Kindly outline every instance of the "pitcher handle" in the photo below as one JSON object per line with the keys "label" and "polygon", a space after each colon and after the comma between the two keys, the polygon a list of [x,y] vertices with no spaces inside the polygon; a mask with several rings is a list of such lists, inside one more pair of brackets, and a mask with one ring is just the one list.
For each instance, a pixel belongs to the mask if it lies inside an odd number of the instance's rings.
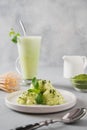
{"label": "pitcher handle", "polygon": [[83,56],[84,66],[84,70],[87,66],[87,57],[85,56]]}

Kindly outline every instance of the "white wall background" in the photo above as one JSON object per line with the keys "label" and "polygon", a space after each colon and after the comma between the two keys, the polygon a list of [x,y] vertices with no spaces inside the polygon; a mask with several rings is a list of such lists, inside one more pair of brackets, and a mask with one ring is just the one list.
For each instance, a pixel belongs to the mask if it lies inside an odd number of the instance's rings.
{"label": "white wall background", "polygon": [[27,30],[27,34],[32,35],[41,35],[43,39],[42,40],[40,63],[41,66],[56,66],[61,67],[63,63],[62,56],[65,55],[72,55],[70,54],[77,55],[87,55],[87,0],[0,0],[0,73],[6,70],[11,69],[15,69],[15,61],[18,54],[17,50],[17,46],[12,43],[11,43],[10,39],[8,35],[11,27],[12,29],[12,27],[17,31],[22,32],[19,26],[18,20],[21,18],[24,22],[25,26]]}

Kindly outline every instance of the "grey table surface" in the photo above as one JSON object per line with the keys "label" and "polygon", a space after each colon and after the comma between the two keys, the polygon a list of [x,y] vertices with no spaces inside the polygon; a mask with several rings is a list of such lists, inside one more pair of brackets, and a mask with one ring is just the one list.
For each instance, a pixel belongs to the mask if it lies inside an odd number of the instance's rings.
{"label": "grey table surface", "polygon": [[[59,118],[65,113],[75,108],[76,107],[87,107],[87,93],[82,93],[75,90],[68,79],[64,79],[63,77],[63,73],[61,68],[51,68],[43,67],[45,68],[40,68],[39,71],[38,77],[42,78],[43,79],[51,80],[52,84],[57,88],[60,88],[71,92],[76,95],[77,99],[77,101],[76,105],[72,108],[71,109],[56,113],[48,114],[36,114],[22,113],[14,111],[8,108],[5,103],[5,98],[7,95],[7,93],[2,91],[0,91],[0,130],[9,130],[15,128],[19,126],[24,126],[28,124],[37,122],[49,119],[54,118],[54,119]],[[87,115],[86,117],[82,119],[74,124],[69,124],[69,125],[61,123],[57,123],[44,127],[38,129],[40,130],[59,130],[57,129],[64,130],[73,130],[77,129],[82,130],[86,130],[87,128]]]}

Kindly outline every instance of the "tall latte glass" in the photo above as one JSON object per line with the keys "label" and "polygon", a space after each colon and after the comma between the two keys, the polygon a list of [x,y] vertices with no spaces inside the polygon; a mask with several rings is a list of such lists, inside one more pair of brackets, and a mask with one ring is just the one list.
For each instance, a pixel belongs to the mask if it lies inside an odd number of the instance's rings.
{"label": "tall latte glass", "polygon": [[30,80],[37,75],[37,73],[39,58],[40,51],[41,37],[39,36],[22,36],[24,37],[20,37],[18,40],[18,44],[17,44],[18,46],[19,60],[21,68],[22,75],[24,80],[26,81],[27,79],[27,81]]}

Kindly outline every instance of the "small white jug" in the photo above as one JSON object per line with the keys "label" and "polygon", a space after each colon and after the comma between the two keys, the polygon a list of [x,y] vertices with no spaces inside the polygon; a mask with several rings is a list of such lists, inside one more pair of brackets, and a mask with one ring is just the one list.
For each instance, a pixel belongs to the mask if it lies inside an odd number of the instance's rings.
{"label": "small white jug", "polygon": [[66,78],[70,78],[74,76],[79,74],[83,74],[85,69],[87,65],[87,60],[86,56],[65,56],[67,55],[63,56],[64,64],[64,77]]}

